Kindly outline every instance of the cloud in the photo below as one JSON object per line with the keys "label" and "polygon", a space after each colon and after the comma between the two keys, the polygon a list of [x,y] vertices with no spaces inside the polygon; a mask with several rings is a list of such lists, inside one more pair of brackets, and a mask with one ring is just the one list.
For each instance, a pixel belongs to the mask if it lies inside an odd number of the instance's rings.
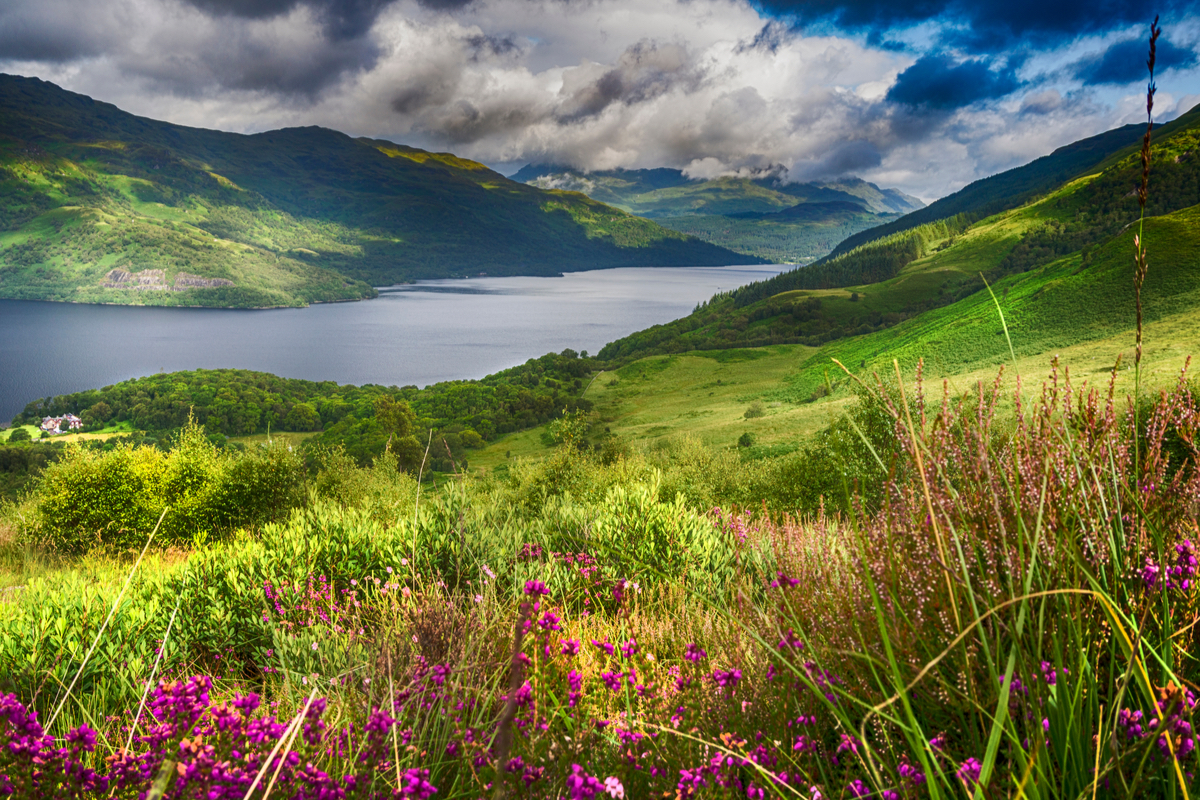
{"label": "cloud", "polygon": [[877,44],[886,41],[886,32],[930,23],[943,28],[944,41],[975,53],[993,52],[1024,46],[1063,43],[1088,35],[1124,29],[1132,25],[1147,26],[1157,13],[1168,23],[1183,21],[1196,15],[1197,0],[1056,0],[1052,3],[1029,0],[914,0],[908,3],[889,0],[762,0],[762,6],[772,13],[791,15],[805,22],[825,22],[843,29],[867,32]]}
{"label": "cloud", "polygon": [[571,90],[559,117],[562,121],[571,122],[595,116],[614,103],[629,105],[645,103],[678,88],[685,92],[694,89],[703,78],[702,72],[693,64],[685,47],[675,44],[662,44],[645,39],[629,47],[618,59],[615,67],[603,71],[597,78]]}
{"label": "cloud", "polygon": [[369,30],[386,0],[324,0],[317,2],[290,0],[252,0],[248,3],[210,0],[183,3],[172,0],[98,0],[84,4],[73,0],[9,0],[0,6],[0,60],[69,64],[91,59],[115,67],[123,82],[137,81],[142,89],[196,97],[229,90],[261,90],[286,95],[310,96],[339,81],[345,73],[373,67],[381,53]]}
{"label": "cloud", "polygon": [[1063,107],[1064,99],[1061,93],[1056,89],[1049,89],[1027,95],[1022,101],[1019,112],[1023,115],[1028,114],[1043,115],[1052,113]]}
{"label": "cloud", "polygon": [[959,62],[945,55],[926,55],[900,74],[886,96],[889,101],[908,106],[944,110],[953,110],[984,100],[999,98],[1016,91],[1021,85],[1010,66],[994,71],[981,59],[971,59]]}
{"label": "cloud", "polygon": [[[1092,56],[1103,61],[1112,42],[1133,37],[1133,29],[1001,52],[989,61],[947,41],[983,30],[1002,9],[968,7],[965,0],[919,0],[915,3],[793,4],[791,17],[769,12],[742,0],[249,0],[5,0],[0,3],[0,71],[37,75],[139,114],[184,124],[247,132],[313,124],[436,150],[447,150],[491,164],[558,163],[588,170],[670,166],[697,176],[769,174],[792,181],[852,174],[929,199],[1122,122],[1138,108],[1110,84],[1078,84],[1072,66]],[[1197,69],[1175,68],[1175,96],[1200,94]]]}
{"label": "cloud", "polygon": [[358,38],[367,32],[383,9],[392,0],[186,0],[193,6],[212,15],[236,17],[246,19],[269,19],[289,13],[298,6],[303,5],[309,8],[321,23],[330,37],[337,40]]}
{"label": "cloud", "polygon": [[[1121,40],[1108,47],[1105,51],[1084,57],[1072,65],[1072,76],[1088,85],[1123,85],[1148,80],[1146,65],[1148,42],[1143,38]],[[1161,74],[1170,68],[1189,68],[1198,64],[1195,49],[1176,46],[1164,37],[1159,39],[1156,48],[1156,73]]]}

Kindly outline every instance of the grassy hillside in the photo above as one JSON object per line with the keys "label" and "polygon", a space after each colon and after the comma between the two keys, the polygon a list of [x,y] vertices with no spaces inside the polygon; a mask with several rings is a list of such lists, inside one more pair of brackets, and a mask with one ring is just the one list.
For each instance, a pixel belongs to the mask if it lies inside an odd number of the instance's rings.
{"label": "grassy hillside", "polygon": [[513,182],[473,161],[316,128],[288,129],[249,136],[183,127],[140,118],[36,79],[0,75],[0,297],[94,302],[223,306],[293,305],[373,296],[371,285],[466,274],[554,274],[571,270],[623,266],[716,265],[753,261],[571,192],[545,191]]}
{"label": "grassy hillside", "polygon": [[616,170],[585,173],[567,168],[547,165],[527,165],[512,178],[546,189],[569,189],[658,222],[663,226],[744,254],[764,258],[777,263],[803,263],[825,255],[846,237],[890,221],[923,205],[917,200],[893,189],[883,189],[859,179],[849,178],[830,183],[786,183],[775,177],[721,177],[709,180],[690,180],[679,169]]}
{"label": "grassy hillside", "polygon": [[[960,190],[886,225],[848,237],[829,256],[836,257],[870,242],[929,223],[962,215],[969,215],[976,219],[1014,208],[1075,178],[1103,171],[1129,156],[1139,148],[1145,125],[1130,124],[1062,147],[1021,167],[974,182]],[[1155,137],[1161,139],[1195,126],[1200,115],[1200,105],[1169,123],[1156,128]]]}
{"label": "grassy hillside", "polygon": [[[1036,336],[1051,342],[1056,331],[1088,329],[1110,312],[1125,320],[1126,307],[1096,306],[1124,280],[1122,266],[1130,250],[1128,227],[1138,216],[1137,200],[1129,190],[1141,177],[1136,153],[1127,153],[1096,173],[1062,184],[1038,198],[976,222],[972,212],[902,230],[821,261],[714,297],[686,318],[642,331],[605,346],[601,358],[626,359],[643,355],[768,344],[798,343],[814,346],[891,329],[934,309],[942,309],[941,316],[953,320],[984,301],[982,275],[1012,292],[1019,286],[1039,289],[1044,276],[1066,269],[1079,271],[1067,308],[1078,308],[1079,317],[1052,312]],[[1200,159],[1193,157],[1200,140],[1197,115],[1191,115],[1158,133],[1147,212],[1153,219],[1149,231],[1161,231],[1163,271],[1185,281],[1194,265],[1192,207],[1200,202]],[[1024,169],[996,176],[1001,184],[1017,182]],[[1163,296],[1183,297],[1184,289],[1174,285]]]}

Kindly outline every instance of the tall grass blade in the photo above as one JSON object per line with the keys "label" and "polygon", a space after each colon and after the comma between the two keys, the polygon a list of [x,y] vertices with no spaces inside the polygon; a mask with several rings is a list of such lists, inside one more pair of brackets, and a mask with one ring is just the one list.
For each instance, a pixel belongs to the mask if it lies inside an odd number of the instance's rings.
{"label": "tall grass blade", "polygon": [[97,633],[79,668],[51,717],[45,726],[46,730],[50,730],[71,694],[76,683],[83,673],[90,659],[108,626],[119,607],[130,584],[164,518],[169,510],[169,506],[164,508],[156,524],[124,583],[105,621]]}

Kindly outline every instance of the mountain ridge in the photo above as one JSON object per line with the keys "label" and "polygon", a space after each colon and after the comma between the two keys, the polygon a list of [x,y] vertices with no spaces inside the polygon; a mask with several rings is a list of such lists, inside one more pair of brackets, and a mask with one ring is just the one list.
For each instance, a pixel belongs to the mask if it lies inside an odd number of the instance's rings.
{"label": "mountain ridge", "polygon": [[542,188],[580,191],[592,198],[645,217],[665,227],[741,253],[781,263],[807,263],[826,254],[848,236],[898,218],[900,214],[923,206],[920,201],[893,189],[882,189],[858,178],[843,178],[830,182],[788,183],[783,168],[767,171],[755,177],[732,175],[705,180],[688,178],[681,170],[665,168],[587,172],[560,166],[530,164],[515,173],[512,178]]}
{"label": "mountain ridge", "polygon": [[[144,118],[35,78],[0,75],[0,297],[83,302],[259,307],[372,297],[375,285],[481,273],[496,275],[553,275],[583,269],[628,266],[700,266],[760,262],[673,231],[573,192],[542,191],[510,180],[482,164],[456,156],[312,126],[287,128],[248,135],[183,126]],[[113,287],[113,269],[135,274],[163,269],[163,281],[134,290]],[[219,286],[173,282],[180,271]]]}
{"label": "mountain ridge", "polygon": [[[924,203],[895,189],[884,189],[855,176],[831,181],[788,182],[781,177],[782,170],[771,171],[762,177],[732,175],[706,179],[688,178],[682,170],[667,168],[585,171],[559,165],[545,164],[527,164],[511,176],[512,180],[532,185],[544,184],[542,188],[555,188],[561,184],[592,187],[592,193],[583,188],[575,188],[597,199],[649,218],[685,215],[678,203],[670,205],[669,190],[682,189],[689,195],[700,195],[713,186],[739,186],[747,193],[752,185],[780,197],[761,196],[744,202],[777,205],[776,211],[802,202],[828,202],[839,200],[854,201],[873,213],[906,213],[923,207]],[[725,214],[718,208],[711,208],[712,202],[699,201],[692,214]],[[732,212],[756,211],[769,212],[768,208],[746,208]],[[791,203],[782,198],[795,198]]]}

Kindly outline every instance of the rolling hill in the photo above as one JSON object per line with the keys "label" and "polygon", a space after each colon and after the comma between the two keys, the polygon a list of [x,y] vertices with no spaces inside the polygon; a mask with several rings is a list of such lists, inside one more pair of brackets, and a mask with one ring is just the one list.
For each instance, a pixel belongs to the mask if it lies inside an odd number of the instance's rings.
{"label": "rolling hill", "polygon": [[85,302],[215,306],[274,306],[371,297],[373,285],[482,273],[494,275],[552,275],[565,271],[623,266],[721,265],[754,261],[569,191],[546,191],[509,180],[481,164],[456,157],[312,127],[245,135],[185,127],[139,117],[37,79],[0,75],[0,297]]}
{"label": "rolling hill", "polygon": [[783,263],[800,263],[822,257],[848,236],[884,224],[922,207],[922,202],[893,189],[883,189],[854,177],[831,182],[786,183],[777,173],[754,178],[733,176],[694,181],[675,169],[612,170],[587,173],[555,165],[527,165],[512,178],[542,188],[578,191],[600,201],[653,220],[663,226],[741,253]]}
{"label": "rolling hill", "polygon": [[[1023,167],[968,186],[958,195],[971,203],[941,205],[947,216],[929,218],[936,203],[901,220],[917,217],[917,222],[850,249],[842,248],[821,261],[715,297],[686,318],[642,331],[606,346],[599,357],[620,363],[647,355],[789,343],[821,348],[819,354],[866,367],[899,357],[911,361],[921,355],[948,363],[1004,358],[1008,353],[996,312],[980,276],[994,284],[1019,353],[1039,352],[1126,330],[1132,323],[1131,223],[1138,218],[1138,203],[1131,190],[1141,178],[1138,154],[1129,145],[1130,129],[1120,129],[1056,151],[1064,179],[1030,199],[1036,170]],[[1151,262],[1146,311],[1148,320],[1194,308],[1200,298],[1200,116],[1195,110],[1156,131],[1146,229]],[[821,388],[820,373],[802,370],[791,398],[806,398]],[[1013,206],[978,220],[981,208]],[[1089,165],[1074,171],[1081,158]]]}

